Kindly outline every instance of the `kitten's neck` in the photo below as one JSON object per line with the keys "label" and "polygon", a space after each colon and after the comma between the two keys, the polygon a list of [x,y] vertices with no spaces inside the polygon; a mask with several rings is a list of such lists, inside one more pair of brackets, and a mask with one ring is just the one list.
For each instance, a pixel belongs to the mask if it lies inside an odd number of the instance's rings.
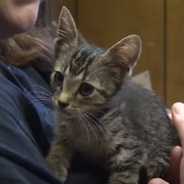
{"label": "kitten's neck", "polygon": [[95,116],[95,117],[99,119],[109,111],[111,109],[109,107],[105,107],[99,110],[99,111],[91,113]]}
{"label": "kitten's neck", "polygon": [[124,81],[122,85],[113,96],[113,97],[108,100],[107,105],[111,110],[113,107],[117,107],[118,104],[122,103],[122,91],[126,89],[129,84],[132,83],[131,80],[132,77],[130,76],[131,77],[127,77]]}

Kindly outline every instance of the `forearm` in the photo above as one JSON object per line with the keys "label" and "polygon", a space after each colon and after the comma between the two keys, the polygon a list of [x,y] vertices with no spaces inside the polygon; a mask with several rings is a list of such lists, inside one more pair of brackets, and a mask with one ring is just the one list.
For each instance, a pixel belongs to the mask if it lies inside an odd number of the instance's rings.
{"label": "forearm", "polygon": [[14,34],[18,34],[26,31],[31,28],[34,24],[37,18],[39,8],[40,0],[0,0],[0,22],[1,26],[0,33],[0,40],[5,39],[14,35]]}

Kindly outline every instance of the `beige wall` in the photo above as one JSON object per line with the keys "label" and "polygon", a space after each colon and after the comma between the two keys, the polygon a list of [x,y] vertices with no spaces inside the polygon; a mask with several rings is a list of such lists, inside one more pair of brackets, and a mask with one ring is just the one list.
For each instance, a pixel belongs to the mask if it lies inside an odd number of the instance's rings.
{"label": "beige wall", "polygon": [[167,0],[167,43],[166,47],[167,55],[167,81],[166,85],[167,95],[167,103],[170,105],[176,101],[180,101],[184,102],[184,1],[182,0]]}

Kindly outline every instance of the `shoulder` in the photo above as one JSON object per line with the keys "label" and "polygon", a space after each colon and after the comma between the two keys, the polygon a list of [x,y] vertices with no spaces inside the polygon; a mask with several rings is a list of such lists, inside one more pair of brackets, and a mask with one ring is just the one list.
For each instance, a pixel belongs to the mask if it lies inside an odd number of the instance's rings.
{"label": "shoulder", "polygon": [[140,108],[146,112],[149,111],[154,110],[155,112],[160,111],[161,111],[164,113],[166,113],[166,108],[162,100],[154,91],[133,82],[130,81],[132,80],[127,80],[122,87],[121,91],[120,91],[119,95],[122,100],[122,102],[126,103],[127,106],[131,107],[135,110],[136,109],[137,111],[141,109]]}
{"label": "shoulder", "polygon": [[132,95],[136,96],[134,95],[144,98],[148,98],[152,97],[157,98],[157,96],[155,92],[154,91],[147,88],[143,86],[132,81],[131,78],[128,78],[124,83],[121,90],[122,93],[125,94],[132,96]]}

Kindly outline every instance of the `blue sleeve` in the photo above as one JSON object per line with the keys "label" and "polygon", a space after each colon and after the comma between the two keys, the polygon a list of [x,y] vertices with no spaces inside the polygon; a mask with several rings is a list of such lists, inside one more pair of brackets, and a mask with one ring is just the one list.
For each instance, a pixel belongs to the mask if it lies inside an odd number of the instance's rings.
{"label": "blue sleeve", "polygon": [[[0,183],[4,184],[61,184],[61,182],[54,177],[47,167],[44,160],[44,149],[38,144],[42,142],[47,142],[47,135],[45,132],[46,128],[43,127],[44,119],[41,119],[38,112],[35,108],[33,104],[31,105],[26,97],[22,83],[17,79],[21,76],[17,77],[14,72],[10,71],[11,69],[6,67],[4,64],[0,63]],[[23,76],[20,78],[25,80],[26,76]],[[34,138],[36,134],[38,141]],[[32,117],[30,118],[29,113]],[[32,123],[32,127],[30,126]]]}

